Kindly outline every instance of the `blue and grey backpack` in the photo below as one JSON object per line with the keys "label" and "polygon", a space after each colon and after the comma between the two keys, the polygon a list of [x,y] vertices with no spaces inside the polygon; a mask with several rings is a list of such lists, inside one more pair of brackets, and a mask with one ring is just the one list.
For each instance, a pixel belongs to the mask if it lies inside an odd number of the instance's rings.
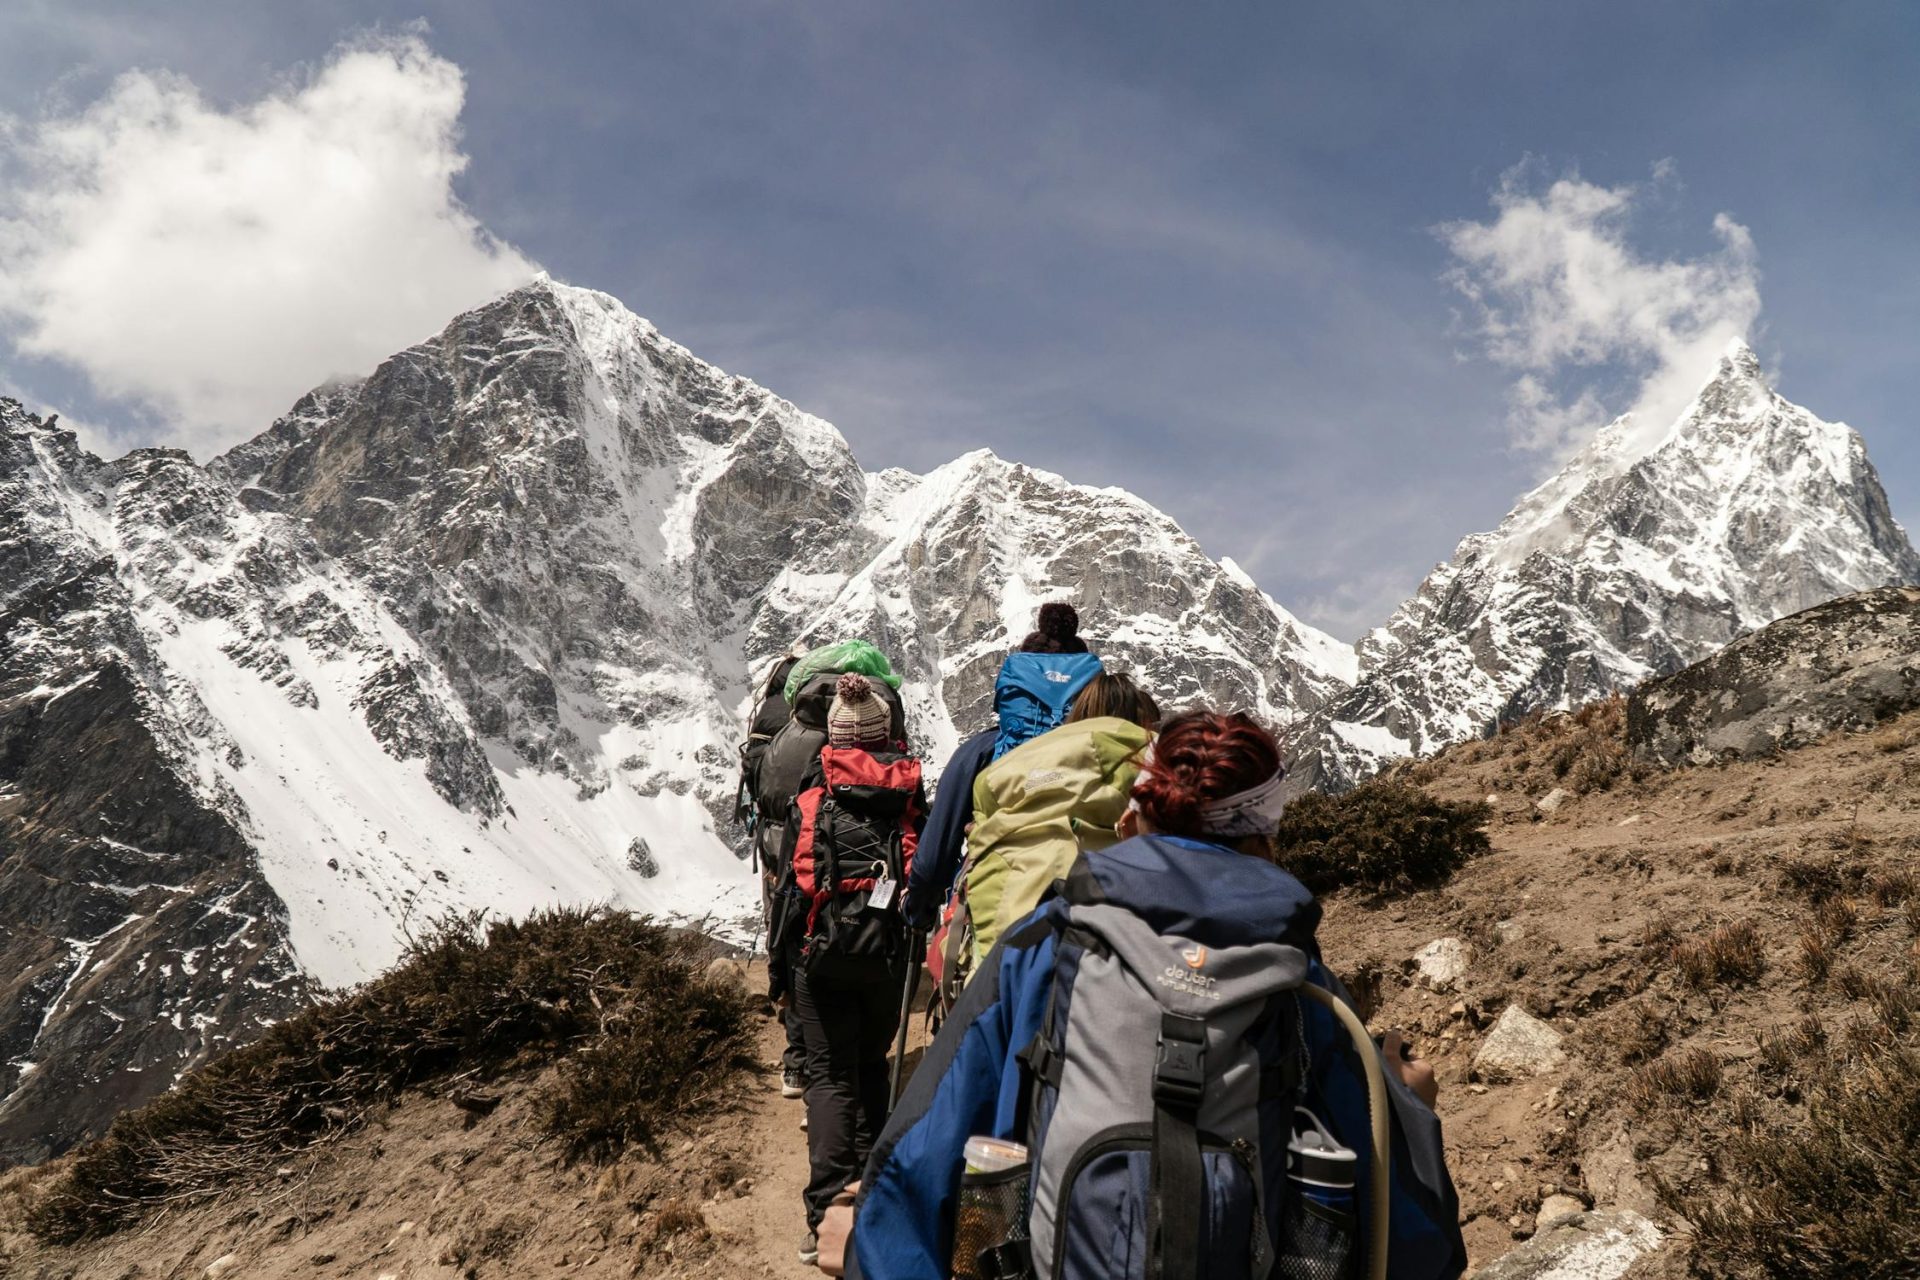
{"label": "blue and grey backpack", "polygon": [[[1365,1248],[1353,1172],[1374,1165],[1353,1149],[1370,1145],[1368,1113],[1313,1093],[1311,1038],[1351,1049],[1325,1013],[1331,1002],[1308,988],[1318,967],[1308,952],[1316,911],[1303,912],[1304,933],[1209,946],[1183,934],[1177,921],[1152,920],[1128,906],[1105,900],[1083,862],[1062,888],[1050,991],[1040,1032],[1021,1056],[1032,1081],[1025,1134],[1030,1151],[1028,1273],[1042,1280],[1146,1277],[1152,1280],[1336,1280],[1353,1275]],[[1293,1138],[1300,1108],[1311,1100],[1319,1139],[1328,1136],[1316,1114],[1334,1119],[1346,1171],[1344,1193],[1316,1185]]]}
{"label": "blue and grey backpack", "polygon": [[995,760],[1023,743],[1062,724],[1074,699],[1103,669],[1099,658],[1091,653],[1059,654],[1015,652],[1006,659],[997,678],[994,703],[1000,731],[992,753]]}
{"label": "blue and grey backpack", "polygon": [[[1150,834],[1080,858],[1043,907],[1002,937],[944,1026],[876,1146],[862,1182],[848,1276],[861,1280],[1030,1277],[1058,1280],[1457,1280],[1467,1262],[1438,1117],[1390,1074],[1317,953],[1318,904],[1297,880],[1272,864],[1209,842]],[[963,1148],[972,1135],[1025,1143],[1029,1160],[1011,1171],[966,1168]]]}

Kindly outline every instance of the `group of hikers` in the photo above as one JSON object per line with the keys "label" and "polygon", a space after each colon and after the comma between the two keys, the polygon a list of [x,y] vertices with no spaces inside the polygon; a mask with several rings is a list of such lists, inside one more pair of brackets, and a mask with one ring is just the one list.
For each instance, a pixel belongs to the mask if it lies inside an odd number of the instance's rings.
{"label": "group of hikers", "polygon": [[[781,1092],[804,1100],[809,1163],[801,1262],[876,1280],[1092,1280],[1096,1277],[1452,1280],[1466,1267],[1455,1193],[1444,1163],[1433,1072],[1389,1036],[1389,1051],[1370,1039],[1314,941],[1320,906],[1272,857],[1285,776],[1275,737],[1251,716],[1196,707],[1166,719],[1149,691],[1090,651],[1072,606],[1054,601],[998,672],[994,726],[961,742],[942,770],[931,806],[891,663],[874,645],[852,639],[789,655],[766,678],[742,752],[741,815],[751,829],[765,893],[770,995],[786,1026]],[[898,1083],[923,971],[933,978],[926,1014],[938,1029],[902,1094]]]}

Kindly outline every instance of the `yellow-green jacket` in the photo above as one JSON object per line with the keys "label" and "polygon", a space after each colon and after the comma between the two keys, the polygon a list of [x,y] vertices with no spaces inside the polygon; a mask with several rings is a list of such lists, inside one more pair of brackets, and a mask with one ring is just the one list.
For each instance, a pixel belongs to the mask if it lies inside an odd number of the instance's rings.
{"label": "yellow-green jacket", "polygon": [[964,876],[966,901],[972,927],[974,972],[1003,931],[1030,913],[1053,882],[1067,873],[1079,851],[1103,849],[1117,840],[1115,827],[1127,807],[1131,788],[1152,735],[1138,725],[1118,718],[1099,718],[1065,724],[1015,748],[984,770],[974,784],[974,826],[968,837]]}

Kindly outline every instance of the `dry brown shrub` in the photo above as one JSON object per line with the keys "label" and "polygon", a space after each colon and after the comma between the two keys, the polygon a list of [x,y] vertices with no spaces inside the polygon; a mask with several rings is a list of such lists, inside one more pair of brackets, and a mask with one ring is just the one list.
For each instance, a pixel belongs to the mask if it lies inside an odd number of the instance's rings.
{"label": "dry brown shrub", "polygon": [[[476,916],[444,920],[385,976],[276,1025],[254,1044],[213,1059],[156,1100],[117,1118],[106,1136],[80,1152],[28,1219],[41,1238],[60,1243],[110,1233],[162,1206],[206,1198],[294,1153],[353,1131],[406,1093],[531,1068],[629,1034],[607,1026],[608,1009],[628,1010],[627,1027],[662,1041],[631,1061],[680,1067],[690,1062],[733,1065],[752,1033],[746,996],[704,980],[711,944],[691,933],[611,910],[562,908],[537,913],[522,922],[486,922]],[[637,1079],[606,1081],[607,1105],[631,1103],[625,1137],[697,1113],[714,1099],[710,1078],[685,1091]],[[570,1144],[581,1138],[569,1114],[549,1113],[548,1125]],[[605,1135],[587,1134],[587,1146],[604,1149]]]}
{"label": "dry brown shrub", "polygon": [[1896,908],[1920,896],[1920,877],[1911,867],[1885,868],[1869,878],[1867,889],[1876,904],[1884,908]]}
{"label": "dry brown shrub", "polygon": [[1650,771],[1630,755],[1625,744],[1625,697],[1617,695],[1593,701],[1571,712],[1537,710],[1498,725],[1484,755],[1504,754],[1512,758],[1507,770],[1519,787],[1536,796],[1557,786],[1579,795],[1610,789],[1624,779],[1641,780]]}
{"label": "dry brown shrub", "polygon": [[1820,903],[1814,913],[1814,925],[1836,945],[1844,943],[1852,937],[1859,920],[1859,908],[1851,899],[1834,897]]}
{"label": "dry brown shrub", "polygon": [[1755,1130],[1764,1122],[1765,1114],[1761,1097],[1750,1089],[1742,1088],[1734,1094],[1729,1104],[1728,1113],[1729,1122],[1735,1128],[1750,1132]]}
{"label": "dry brown shrub", "polygon": [[1491,848],[1485,828],[1492,811],[1484,802],[1450,802],[1394,777],[1376,778],[1340,795],[1306,794],[1288,806],[1272,844],[1278,862],[1317,894],[1350,887],[1371,893],[1403,892],[1442,883],[1463,864]]}
{"label": "dry brown shrub", "polygon": [[1834,897],[1856,896],[1862,892],[1867,882],[1868,869],[1861,861],[1837,857],[1830,853],[1805,853],[1780,862],[1779,872],[1783,889],[1816,907]]}
{"label": "dry brown shrub", "polygon": [[1635,1070],[1629,1078],[1625,1091],[1627,1102],[1641,1112],[1679,1101],[1705,1101],[1719,1090],[1723,1075],[1721,1058],[1706,1049],[1694,1048],[1649,1063]]}
{"label": "dry brown shrub", "polygon": [[714,1242],[713,1232],[699,1206],[687,1198],[676,1195],[667,1198],[644,1216],[635,1241],[634,1255],[637,1268],[659,1258],[697,1256],[710,1250]]}
{"label": "dry brown shrub", "polygon": [[1920,740],[1920,726],[1910,722],[1900,722],[1882,728],[1873,734],[1870,740],[1874,748],[1880,752],[1890,754],[1906,750]]}
{"label": "dry brown shrub", "polygon": [[1828,1043],[1826,1028],[1818,1015],[1808,1014],[1792,1027],[1775,1032],[1762,1034],[1759,1040],[1759,1060],[1768,1078],[1786,1081],[1796,1075],[1799,1064],[1820,1054]]}
{"label": "dry brown shrub", "polygon": [[1722,923],[1700,940],[1675,944],[1668,954],[1685,985],[1696,990],[1705,990],[1716,985],[1739,986],[1752,982],[1765,970],[1765,956],[1756,930],[1750,921],[1741,920]]}
{"label": "dry brown shrub", "polygon": [[1809,1084],[1805,1112],[1772,1119],[1750,1114],[1746,1123],[1703,1135],[1709,1145],[1709,1177],[1688,1184],[1660,1181],[1659,1191],[1668,1208],[1690,1221],[1695,1235],[1694,1267],[1714,1278],[1830,1276],[1882,1280],[1920,1275],[1920,1214],[1913,1213],[1914,1191],[1920,1180],[1920,1054],[1911,1043],[1882,1036],[1858,1049],[1853,1059],[1813,1046],[1794,1063]]}
{"label": "dry brown shrub", "polygon": [[1915,1002],[1912,981],[1913,975],[1909,974],[1906,982],[1877,981],[1867,997],[1881,1023],[1890,1031],[1897,1034],[1904,1033],[1913,1025]]}
{"label": "dry brown shrub", "polygon": [[1669,1037],[1669,1021],[1665,1014],[1645,1003],[1633,1003],[1609,1020],[1612,1042],[1625,1063],[1631,1064],[1651,1060],[1666,1047]]}
{"label": "dry brown shrub", "polygon": [[1831,936],[1814,922],[1808,922],[1802,926],[1799,938],[1798,970],[1810,985],[1817,985],[1825,980],[1830,971],[1835,949]]}
{"label": "dry brown shrub", "polygon": [[1856,964],[1847,964],[1839,969],[1834,976],[1834,984],[1841,994],[1851,1000],[1867,999],[1876,989],[1876,980]]}

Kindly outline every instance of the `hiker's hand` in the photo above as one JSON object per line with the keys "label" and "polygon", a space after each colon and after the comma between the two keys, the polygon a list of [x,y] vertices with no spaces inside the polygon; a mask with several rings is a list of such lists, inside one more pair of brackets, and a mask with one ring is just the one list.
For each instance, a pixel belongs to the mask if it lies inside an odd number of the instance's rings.
{"label": "hiker's hand", "polygon": [[1431,1108],[1436,1107],[1439,1090],[1437,1078],[1431,1065],[1423,1059],[1403,1055],[1410,1053],[1406,1046],[1403,1034],[1396,1028],[1387,1030],[1382,1042],[1382,1049],[1388,1068],[1402,1083]]}
{"label": "hiker's hand", "polygon": [[857,1181],[835,1196],[818,1228],[819,1268],[828,1275],[842,1276],[845,1269],[845,1256],[854,1219],[853,1201],[859,1190]]}

